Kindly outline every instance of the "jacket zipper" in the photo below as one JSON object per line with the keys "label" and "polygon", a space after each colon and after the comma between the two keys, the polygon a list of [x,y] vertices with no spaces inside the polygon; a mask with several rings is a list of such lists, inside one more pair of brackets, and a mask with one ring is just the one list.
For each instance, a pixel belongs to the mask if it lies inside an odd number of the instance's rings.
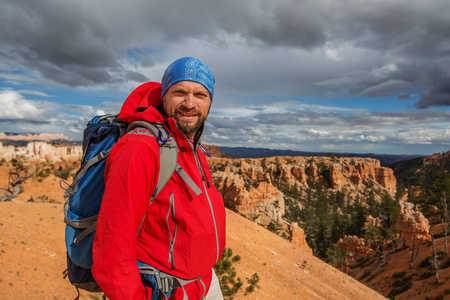
{"label": "jacket zipper", "polygon": [[[216,220],[213,207],[212,202],[209,196],[207,188],[205,184],[205,181],[207,181],[206,175],[202,172],[202,168],[197,156],[196,149],[195,145],[193,149],[192,145],[189,142],[185,135],[183,134],[184,137],[189,146],[193,152],[196,164],[202,178],[203,185],[205,192],[210,208],[213,220],[214,227],[215,231],[216,243],[216,250],[217,248],[216,255],[216,264],[219,260],[220,254],[219,248],[220,249],[218,232]],[[209,180],[208,182],[208,187],[209,185]]]}
{"label": "jacket zipper", "polygon": [[[175,269],[174,256],[174,248],[177,232],[177,225],[175,211],[175,205],[174,194],[171,194],[170,199],[170,205],[166,218],[166,224],[168,229],[169,235],[170,246],[169,251],[169,257],[168,262],[172,262],[172,269]],[[172,213],[172,217],[175,224],[175,229],[174,234],[172,239],[172,235],[169,224],[169,218],[171,211]]]}

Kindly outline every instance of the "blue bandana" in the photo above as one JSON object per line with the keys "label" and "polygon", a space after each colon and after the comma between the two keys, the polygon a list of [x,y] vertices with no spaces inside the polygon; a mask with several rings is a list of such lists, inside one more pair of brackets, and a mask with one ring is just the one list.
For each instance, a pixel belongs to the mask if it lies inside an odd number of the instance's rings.
{"label": "blue bandana", "polygon": [[169,87],[178,82],[183,81],[191,81],[196,82],[201,84],[209,91],[211,99],[212,100],[214,92],[214,86],[215,80],[213,75],[211,71],[208,66],[201,61],[195,58],[191,57],[185,57],[177,60],[172,63],[166,70],[162,79],[161,88],[161,97],[164,96]]}

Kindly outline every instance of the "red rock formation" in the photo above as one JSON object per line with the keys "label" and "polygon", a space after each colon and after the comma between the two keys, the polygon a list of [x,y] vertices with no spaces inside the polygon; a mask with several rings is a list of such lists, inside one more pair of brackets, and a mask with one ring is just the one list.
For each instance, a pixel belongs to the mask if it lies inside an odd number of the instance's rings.
{"label": "red rock formation", "polygon": [[[266,226],[272,221],[279,221],[284,214],[285,209],[284,205],[283,194],[269,182],[265,181],[257,182],[254,187],[245,181],[246,175],[237,175],[226,170],[213,173],[213,177],[214,183],[223,196],[225,202],[227,206],[232,208],[247,218],[255,220],[256,222]],[[265,173],[249,172],[249,177],[256,180],[261,178],[266,181]]]}
{"label": "red rock formation", "polygon": [[383,225],[379,217],[375,218],[370,215],[367,218],[367,220],[364,225],[365,229],[366,228],[370,226],[371,226],[379,228],[383,227]]}
{"label": "red rock formation", "polygon": [[12,158],[16,158],[18,156],[23,156],[28,159],[33,160],[45,160],[57,162],[63,160],[80,160],[82,156],[82,146],[57,145],[53,145],[49,143],[45,142],[29,142],[26,147],[3,146],[0,141],[0,158],[10,161]]}
{"label": "red rock formation", "polygon": [[294,222],[290,224],[289,229],[289,230],[291,234],[290,238],[290,242],[296,245],[305,250],[309,253],[312,254],[312,250],[309,246],[306,241],[306,238],[303,229],[299,227],[298,222]]}
{"label": "red rock formation", "polygon": [[362,238],[357,238],[359,237],[352,235],[354,236],[345,236],[339,240],[337,244],[338,244],[339,248],[343,250],[352,254],[365,255],[374,250],[370,248],[365,246],[365,240]]}
{"label": "red rock formation", "polygon": [[396,190],[396,182],[392,169],[381,167],[378,160],[367,158],[346,158],[318,157],[302,157],[275,157],[259,159],[234,159],[210,158],[210,163],[213,170],[213,179],[214,183],[222,194],[227,205],[248,218],[255,219],[260,223],[266,225],[272,220],[276,221],[280,220],[284,213],[284,204],[283,193],[275,186],[297,187],[299,192],[309,187],[309,183],[319,181],[325,185],[329,184],[334,191],[342,191],[354,198],[358,197],[364,199],[369,188],[374,188],[381,191],[386,191],[393,196]]}
{"label": "red rock formation", "polygon": [[430,226],[428,221],[418,209],[416,209],[414,204],[409,202],[399,201],[400,209],[400,213],[397,220],[397,229],[399,233],[401,240],[404,236],[406,244],[411,244],[415,234],[416,234],[416,240],[420,240],[423,238],[424,242],[431,242],[431,237],[429,233]]}
{"label": "red rock formation", "polygon": [[329,181],[332,188],[335,189],[343,189],[341,188],[348,184],[348,180],[343,174],[340,169],[338,165],[333,164],[330,169],[329,177]]}
{"label": "red rock formation", "polygon": [[32,134],[26,134],[8,135],[2,132],[0,132],[0,140],[24,141],[42,141],[63,140],[70,140],[70,139],[62,134],[52,134],[48,133]]}

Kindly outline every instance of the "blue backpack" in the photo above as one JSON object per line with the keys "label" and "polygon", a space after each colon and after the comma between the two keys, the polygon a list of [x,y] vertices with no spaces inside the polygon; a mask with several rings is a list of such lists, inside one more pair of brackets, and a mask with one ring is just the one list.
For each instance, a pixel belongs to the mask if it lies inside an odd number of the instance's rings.
{"label": "blue backpack", "polygon": [[106,161],[112,147],[125,133],[144,134],[148,135],[150,133],[133,129],[144,128],[149,130],[157,140],[160,147],[160,170],[157,187],[152,195],[152,201],[169,180],[177,166],[177,154],[178,148],[176,142],[160,123],[150,123],[142,121],[137,121],[129,124],[117,118],[117,115],[95,116],[87,125],[84,132],[83,143],[83,155],[80,168],[74,177],[72,184],[65,190],[64,220],[66,224],[65,233],[65,240],[67,252],[67,268],[63,273],[77,289],[79,298],[79,288],[92,292],[102,292],[92,275],[91,268],[93,263],[92,256],[92,248],[97,219],[105,187],[104,176]]}

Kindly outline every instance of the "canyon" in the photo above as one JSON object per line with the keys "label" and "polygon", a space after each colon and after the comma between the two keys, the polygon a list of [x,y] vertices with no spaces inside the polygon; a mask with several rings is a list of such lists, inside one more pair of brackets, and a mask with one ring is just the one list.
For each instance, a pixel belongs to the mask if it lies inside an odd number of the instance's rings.
{"label": "canyon", "polygon": [[[239,239],[240,231],[237,227],[227,234],[233,248],[245,253],[254,247],[248,254],[247,260],[253,260],[249,257],[258,252],[258,244],[262,245],[262,236],[249,229],[259,225],[268,228],[275,223],[279,226],[284,238],[278,237],[261,227],[256,231],[274,235],[274,240],[267,243],[288,243],[302,253],[299,257],[312,257],[313,252],[307,241],[303,224],[298,222],[289,222],[283,217],[293,204],[287,201],[289,192],[294,191],[299,198],[306,197],[309,191],[317,188],[317,184],[332,192],[345,194],[349,202],[363,201],[373,196],[376,201],[380,201],[385,193],[395,198],[397,190],[397,180],[392,169],[381,166],[377,159],[360,157],[310,156],[291,156],[260,158],[232,159],[220,153],[220,147],[204,146],[211,155],[209,159],[213,177],[213,183],[223,196],[225,204],[230,210],[226,214],[235,223],[239,223],[238,214],[246,219],[245,229],[253,232],[250,245]],[[23,157],[31,161],[40,162],[67,163],[72,165],[81,159],[82,147],[65,144],[58,144],[32,140],[26,146],[0,145],[0,159],[7,162],[14,158]],[[431,239],[430,231],[432,226],[422,213],[420,208],[412,203],[410,196],[419,192],[413,189],[404,191],[399,197],[399,213],[394,222],[397,229],[398,239],[402,241],[404,246],[413,247],[416,238],[416,245],[421,241],[426,245],[430,245]],[[364,271],[348,268],[365,257],[377,256],[362,236],[349,235],[341,238],[337,244],[345,254],[346,263],[339,268],[355,278],[361,277]],[[37,187],[33,189],[31,184],[26,184],[24,193],[20,194],[17,201],[25,202],[30,198],[44,202],[61,203],[55,191],[57,179],[53,178],[53,187],[44,190]],[[389,292],[388,283],[382,284],[384,279],[371,284],[386,296]],[[382,227],[380,218],[369,216],[364,226]],[[302,260],[295,263],[300,270],[308,271],[302,267]],[[247,265],[240,270],[250,276]],[[272,256],[282,250],[270,250]],[[392,269],[387,272],[391,274],[401,269]],[[353,299],[347,295],[341,299]],[[260,299],[266,299],[259,292]],[[270,284],[278,284],[270,279]],[[433,162],[440,159],[433,157]],[[387,261],[394,259],[392,255]],[[373,273],[380,271],[373,269]]]}

